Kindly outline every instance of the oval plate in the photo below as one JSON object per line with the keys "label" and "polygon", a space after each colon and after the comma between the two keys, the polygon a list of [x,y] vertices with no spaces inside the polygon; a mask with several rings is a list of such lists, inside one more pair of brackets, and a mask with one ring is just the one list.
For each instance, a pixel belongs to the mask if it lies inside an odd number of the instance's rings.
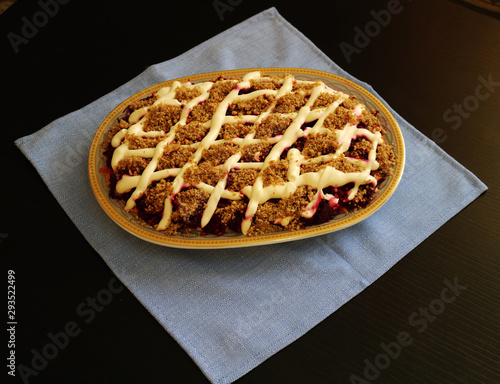
{"label": "oval plate", "polygon": [[[115,223],[136,237],[160,245],[181,248],[201,249],[216,248],[230,248],[254,246],[302,239],[337,231],[353,225],[367,218],[381,207],[395,191],[403,173],[405,157],[404,140],[397,122],[380,100],[360,86],[344,78],[328,73],[315,70],[296,68],[253,68],[247,69],[221,71],[195,75],[168,81],[149,87],[137,93],[124,101],[113,110],[101,124],[92,142],[89,155],[89,175],[92,189],[101,207]],[[398,160],[392,176],[388,177],[380,187],[380,191],[369,205],[362,209],[351,213],[340,215],[328,222],[308,227],[295,231],[285,231],[256,236],[245,236],[241,234],[229,233],[221,236],[209,235],[196,235],[168,236],[154,229],[145,227],[138,222],[133,214],[126,212],[122,203],[110,198],[105,176],[99,170],[107,165],[100,146],[108,131],[129,104],[146,97],[163,87],[170,86],[173,81],[177,80],[181,82],[191,81],[193,83],[208,81],[221,76],[227,77],[240,76],[253,71],[261,71],[267,74],[275,75],[288,73],[301,80],[320,80],[330,87],[355,97],[369,109],[379,110],[378,118],[386,131],[385,141],[394,146]]]}

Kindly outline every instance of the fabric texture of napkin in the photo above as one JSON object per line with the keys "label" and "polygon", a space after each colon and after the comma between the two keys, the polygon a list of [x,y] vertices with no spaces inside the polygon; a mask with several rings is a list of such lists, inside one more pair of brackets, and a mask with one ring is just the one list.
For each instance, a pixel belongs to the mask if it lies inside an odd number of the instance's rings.
{"label": "fabric texture of napkin", "polygon": [[213,383],[231,383],[301,336],[368,286],[443,224],[486,190],[486,186],[472,174],[415,129],[389,107],[399,124],[405,139],[407,157],[404,175],[396,192],[382,208],[363,222],[344,230],[310,239],[268,246],[219,250],[184,250],[158,246],[136,238],[113,223],[99,206],[91,190],[87,172],[87,158],[91,140],[102,120],[123,100],[144,88],[166,80],[211,71],[252,67],[293,67],[310,68],[330,72],[352,80],[378,96],[370,86],[354,78],[340,68],[272,8],[229,29],[174,59],[152,66],[124,85],[79,110],[58,119],[34,134],[19,139],[15,143],[35,167],[52,193],[80,231],[118,277],[167,331],[174,337]]}

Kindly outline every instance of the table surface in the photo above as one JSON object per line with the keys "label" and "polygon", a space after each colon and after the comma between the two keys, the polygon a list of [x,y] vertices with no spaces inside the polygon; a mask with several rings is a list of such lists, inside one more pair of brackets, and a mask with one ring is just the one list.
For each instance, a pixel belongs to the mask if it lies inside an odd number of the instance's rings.
{"label": "table surface", "polygon": [[[238,383],[500,383],[500,292],[500,181],[498,165],[500,139],[500,15],[461,2],[447,0],[309,1],[304,8],[288,1],[221,0],[196,2],[118,1],[85,2],[64,0],[39,2],[19,0],[0,17],[1,40],[1,91],[8,98],[2,104],[2,130],[7,137],[1,142],[1,155],[8,165],[3,171],[1,195],[4,208],[0,224],[0,246],[6,288],[8,269],[16,272],[16,363],[31,367],[36,354],[62,331],[70,332],[82,304],[97,296],[115,276],[71,222],[28,161],[14,145],[13,140],[36,131],[57,118],[82,107],[136,76],[150,65],[174,58],[188,49],[267,8],[273,6],[336,63],[357,78],[368,83],[406,120],[431,139],[488,185],[489,190],[446,223],[373,284],[295,342],[238,380]],[[58,353],[51,361],[35,361],[39,370],[25,373],[31,383],[208,383],[206,378],[183,350],[126,289],[114,294],[111,303],[86,313],[88,321],[64,348],[46,353]],[[40,27],[21,43],[8,41],[8,33],[22,34],[23,23],[37,17]],[[442,295],[447,282],[456,286],[454,299]],[[488,93],[477,94],[480,81],[490,81]],[[356,34],[367,29],[372,36],[363,42]],[[395,11],[387,22],[380,18],[388,8]],[[53,4],[43,12],[42,4]],[[19,377],[8,382],[22,382]]]}

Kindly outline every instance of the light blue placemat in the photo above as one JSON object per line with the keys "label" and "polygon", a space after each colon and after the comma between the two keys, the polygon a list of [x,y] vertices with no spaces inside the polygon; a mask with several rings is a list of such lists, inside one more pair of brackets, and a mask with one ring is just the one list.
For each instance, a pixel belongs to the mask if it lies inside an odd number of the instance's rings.
{"label": "light blue placemat", "polygon": [[351,79],[376,94],[370,86],[357,80],[342,70],[272,8],[233,27],[176,58],[150,67],[137,77],[109,94],[75,112],[60,118],[34,134],[17,140],[16,144],[35,167],[55,197],[84,236],[121,280],[194,360],[213,383],[231,383],[301,336],[373,282],[433,232],[483,192],[486,186],[389,108],[398,121],[405,139],[407,155],[405,173],[397,191],[381,209],[361,223],[342,231],[307,240],[270,246],[232,250],[179,250],[154,245],[135,238],[114,224],[101,209],[92,193],[87,175],[87,156],[92,138],[100,123],[117,104],[145,87],[177,77],[219,70],[255,67],[302,67],[326,71]]}

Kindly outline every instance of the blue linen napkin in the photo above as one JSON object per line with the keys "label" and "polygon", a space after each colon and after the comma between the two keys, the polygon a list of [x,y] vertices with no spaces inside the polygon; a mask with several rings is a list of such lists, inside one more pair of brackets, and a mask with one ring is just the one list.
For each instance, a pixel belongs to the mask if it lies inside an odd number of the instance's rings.
{"label": "blue linen napkin", "polygon": [[219,70],[253,67],[304,67],[330,72],[350,79],[377,95],[372,88],[343,71],[305,37],[271,8],[229,29],[174,59],[152,66],[124,85],[79,110],[60,118],[34,134],[17,140],[16,144],[36,168],[50,190],[80,231],[118,277],[157,320],[180,344],[212,383],[231,383],[304,334],[372,283],[433,232],[487,189],[483,183],[388,107],[397,120],[405,138],[407,155],[405,172],[397,191],[381,209],[364,221],[350,228],[320,237],[288,243],[251,248],[216,250],[181,250],[158,246],[133,237],[113,223],[101,209],[92,193],[87,174],[87,156],[92,138],[100,123],[117,104],[145,87],[177,77]]}

